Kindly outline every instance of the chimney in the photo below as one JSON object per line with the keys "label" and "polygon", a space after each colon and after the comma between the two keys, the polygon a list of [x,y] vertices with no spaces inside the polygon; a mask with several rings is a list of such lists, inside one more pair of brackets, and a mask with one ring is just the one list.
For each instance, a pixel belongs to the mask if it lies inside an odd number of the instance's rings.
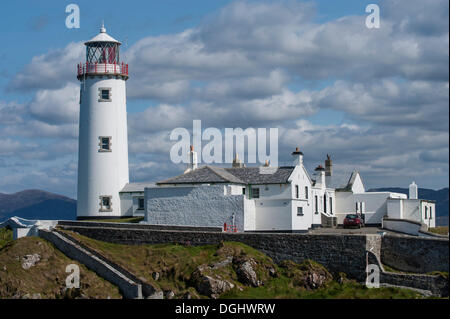
{"label": "chimney", "polygon": [[320,165],[316,167],[315,171],[316,171],[319,178],[317,182],[319,182],[322,188],[326,188],[326,184],[325,169]]}
{"label": "chimney", "polygon": [[296,166],[302,166],[303,164],[303,154],[299,149],[297,146],[295,150],[292,154],[293,158],[293,165]]}
{"label": "chimney", "polygon": [[325,161],[325,175],[328,176],[332,176],[332,161],[330,155],[327,154],[327,159]]}
{"label": "chimney", "polygon": [[197,169],[198,166],[197,161],[197,154],[194,150],[194,148],[191,144],[190,149],[189,158],[189,162],[187,171],[189,171]]}
{"label": "chimney", "polygon": [[241,162],[239,158],[237,153],[236,152],[235,158],[233,160],[232,167],[235,168],[241,168],[245,166],[241,163]]}
{"label": "chimney", "polygon": [[409,186],[409,199],[418,199],[418,188],[417,184],[413,181]]}

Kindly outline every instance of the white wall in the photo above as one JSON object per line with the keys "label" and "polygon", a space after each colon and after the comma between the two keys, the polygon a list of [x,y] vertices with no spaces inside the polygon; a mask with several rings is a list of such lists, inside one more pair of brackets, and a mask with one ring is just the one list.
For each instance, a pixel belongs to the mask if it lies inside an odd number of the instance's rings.
{"label": "white wall", "polygon": [[381,224],[382,218],[388,214],[387,203],[387,198],[403,197],[404,199],[407,195],[388,192],[369,192],[357,194],[354,194],[350,192],[336,192],[338,224],[342,224],[346,214],[356,213],[356,203],[364,203],[363,205],[364,211],[361,213],[365,214],[365,224]]}
{"label": "white wall", "polygon": [[231,225],[234,217],[235,224],[240,232],[244,230],[244,195],[224,195],[225,191],[226,185],[216,185],[214,186],[178,187],[161,187],[145,188],[145,197],[146,205],[145,222],[157,225],[194,226],[204,226],[223,227],[224,223]]}
{"label": "white wall", "polygon": [[395,231],[412,235],[417,236],[419,235],[419,231],[421,227],[422,226],[418,223],[411,222],[406,220],[395,220],[385,219],[387,220],[383,220],[383,228],[389,230]]}
{"label": "white wall", "polygon": [[255,199],[255,210],[256,230],[278,230],[287,231],[292,229],[292,215],[291,200],[280,200],[272,199],[268,200],[264,199]]}
{"label": "white wall", "polygon": [[[129,180],[128,162],[126,95],[125,80],[103,77],[86,77],[85,84],[81,83],[81,89],[82,93],[80,109],[79,138],[77,217],[84,217],[121,216],[121,206],[119,198],[119,192]],[[100,204],[99,196],[106,195],[112,196],[112,212],[99,212]],[[99,152],[99,136],[111,136],[111,152]],[[102,86],[111,88],[111,102],[99,102],[99,90]]]}

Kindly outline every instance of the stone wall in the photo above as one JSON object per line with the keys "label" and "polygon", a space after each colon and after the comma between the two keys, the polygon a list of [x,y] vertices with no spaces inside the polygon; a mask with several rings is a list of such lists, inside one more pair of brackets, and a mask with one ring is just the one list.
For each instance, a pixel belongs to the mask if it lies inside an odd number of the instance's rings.
{"label": "stone wall", "polygon": [[419,238],[408,236],[394,236],[386,235],[382,237],[381,254],[381,259],[382,263],[398,270],[417,273],[428,273],[434,271],[440,271],[449,272],[449,240],[438,238]]}
{"label": "stone wall", "polygon": [[222,241],[230,241],[241,242],[261,251],[271,257],[276,262],[289,259],[299,263],[307,259],[312,259],[322,264],[334,273],[345,272],[351,277],[361,281],[365,281],[366,255],[366,235],[312,235],[257,233],[229,233],[157,230],[139,229],[119,229],[111,227],[102,227],[70,226],[66,225],[61,227],[75,231],[83,235],[95,239],[115,243],[132,245],[166,243],[172,243],[198,245],[218,244]]}

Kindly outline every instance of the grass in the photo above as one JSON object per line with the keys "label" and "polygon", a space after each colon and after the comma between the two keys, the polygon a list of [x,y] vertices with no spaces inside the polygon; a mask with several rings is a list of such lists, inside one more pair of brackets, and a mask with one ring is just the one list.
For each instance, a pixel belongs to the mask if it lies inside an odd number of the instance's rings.
{"label": "grass", "polygon": [[[51,244],[43,239],[36,237],[25,237],[7,243],[0,248],[0,299],[20,298],[27,294],[40,294],[41,298],[57,299],[64,298],[72,298],[78,296],[103,299],[112,298],[121,298],[118,288],[103,279],[82,265],[68,258]],[[65,281],[68,275],[65,268],[70,264],[77,264],[80,269],[80,282],[81,288],[65,291],[66,284]],[[22,269],[22,258],[29,254],[40,254],[40,261],[32,267],[28,269]]]}
{"label": "grass", "polygon": [[109,219],[91,220],[87,220],[85,221],[91,222],[95,222],[114,223],[138,223],[144,219],[144,217],[131,217],[129,218]]}
{"label": "grass", "polygon": [[13,240],[13,232],[11,229],[5,228],[0,228],[0,250],[1,250],[3,246],[4,246]]}
{"label": "grass", "polygon": [[434,233],[442,235],[449,235],[449,226],[437,226],[439,227],[429,228],[428,227],[428,231]]}
{"label": "grass", "polygon": [[252,299],[256,298],[261,299],[418,299],[423,297],[419,294],[411,290],[390,287],[368,288],[364,285],[354,282],[349,282],[340,284],[335,281],[330,282],[326,287],[313,290],[309,290],[293,286],[289,278],[282,276],[271,281],[263,287],[252,287],[242,291],[234,289],[220,296],[225,299]]}
{"label": "grass", "polygon": [[[300,284],[303,272],[313,268],[317,271],[331,277],[327,270],[320,265],[312,261],[306,261],[300,265],[292,262],[288,262],[277,265],[266,255],[244,244],[235,242],[226,242],[221,245],[194,246],[184,245],[166,244],[131,246],[108,243],[95,240],[70,231],[64,231],[76,239],[113,261],[142,279],[163,290],[172,290],[178,298],[188,291],[193,298],[208,298],[195,291],[190,282],[191,275],[199,265],[207,265],[224,260],[228,255],[237,258],[253,258],[257,264],[255,270],[265,285],[258,287],[249,287],[239,282],[236,274],[231,265],[212,271],[212,275],[218,276],[235,284],[235,288],[221,295],[221,298],[259,299],[278,298],[288,299],[341,298],[351,298],[362,299],[378,298],[387,299],[398,298],[403,299],[422,298],[417,292],[407,289],[384,287],[371,290],[364,285],[348,280],[341,284],[331,279],[324,288],[314,289],[307,289]],[[268,275],[268,269],[274,268],[278,276],[274,279]],[[157,272],[161,275],[159,280],[153,280],[152,272]]]}

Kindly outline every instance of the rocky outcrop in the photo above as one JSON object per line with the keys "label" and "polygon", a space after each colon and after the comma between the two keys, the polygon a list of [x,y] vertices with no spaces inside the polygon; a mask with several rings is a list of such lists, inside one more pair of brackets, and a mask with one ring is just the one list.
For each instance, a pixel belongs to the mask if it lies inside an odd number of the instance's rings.
{"label": "rocky outcrop", "polygon": [[258,277],[254,269],[255,266],[256,268],[256,263],[254,259],[250,259],[246,260],[235,260],[235,270],[238,277],[238,280],[244,284],[256,287],[260,286],[262,283],[258,278]]}
{"label": "rocky outcrop", "polygon": [[35,253],[35,254],[26,255],[22,257],[22,268],[26,270],[27,270],[32,267],[33,267],[40,261],[41,257],[39,254]]}
{"label": "rocky outcrop", "polygon": [[235,287],[235,285],[231,282],[222,278],[219,274],[215,274],[213,270],[223,267],[229,264],[229,262],[222,261],[222,262],[216,264],[210,265],[202,265],[197,268],[191,275],[190,279],[191,283],[196,289],[200,294],[208,296],[215,299],[219,297],[223,293]]}
{"label": "rocky outcrop", "polygon": [[295,286],[302,287],[308,289],[317,289],[325,286],[333,280],[331,273],[323,266],[313,261],[309,260],[305,260],[303,263],[299,264],[286,260],[288,261],[283,261],[280,265],[284,270],[287,277],[292,278],[292,284]]}

